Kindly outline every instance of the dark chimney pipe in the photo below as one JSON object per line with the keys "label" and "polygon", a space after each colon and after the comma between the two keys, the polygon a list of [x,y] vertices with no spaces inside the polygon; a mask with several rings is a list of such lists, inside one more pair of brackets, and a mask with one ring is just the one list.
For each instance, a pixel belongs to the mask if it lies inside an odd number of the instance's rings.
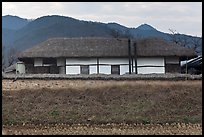
{"label": "dark chimney pipe", "polygon": [[128,39],[128,49],[129,61],[129,74],[131,74],[131,52],[130,39]]}

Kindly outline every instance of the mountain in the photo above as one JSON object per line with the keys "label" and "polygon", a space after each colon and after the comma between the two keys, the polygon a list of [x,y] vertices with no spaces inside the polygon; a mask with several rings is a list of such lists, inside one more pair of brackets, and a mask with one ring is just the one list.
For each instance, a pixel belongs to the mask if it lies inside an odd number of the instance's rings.
{"label": "mountain", "polygon": [[28,19],[24,19],[17,16],[7,15],[6,16],[2,16],[2,28],[7,29],[13,30],[17,30],[23,27],[29,23],[29,20]]}
{"label": "mountain", "polygon": [[10,48],[14,48],[19,51],[22,51],[31,47],[50,38],[57,37],[120,37],[137,38],[156,37],[160,37],[169,41],[173,41],[176,36],[176,40],[183,43],[187,46],[191,48],[196,44],[196,51],[198,55],[202,54],[202,38],[181,34],[171,35],[173,34],[165,33],[160,31],[148,24],[142,24],[136,28],[129,28],[114,22],[110,23],[106,23],[87,21],[80,20],[69,17],[61,16],[57,15],[45,16],[32,20],[25,19],[15,16],[8,15],[6,16],[2,16],[2,43],[7,52]]}
{"label": "mountain", "polygon": [[161,32],[151,26],[147,24],[143,24],[141,25],[136,28],[130,28],[129,31],[130,35],[135,38],[140,38],[155,37],[159,37],[169,40],[170,36],[169,34]]}
{"label": "mountain", "polygon": [[136,28],[139,30],[143,30],[154,31],[155,30],[156,32],[156,29],[151,26],[147,24],[143,24],[138,27]]}
{"label": "mountain", "polygon": [[13,37],[15,32],[15,30],[4,28],[2,28],[2,41],[3,45],[10,45],[9,41],[10,42],[13,41],[11,40],[15,38]]}
{"label": "mountain", "polygon": [[31,47],[34,45],[53,37],[113,37],[113,30],[107,27],[106,24],[102,23],[95,22],[81,21],[73,18],[55,15],[51,16],[46,16],[38,18],[35,20],[29,23],[22,28],[18,30],[16,30],[13,34],[13,38],[11,42],[9,42],[14,44],[12,45],[19,48],[17,49],[23,50]]}
{"label": "mountain", "polygon": [[107,26],[108,27],[111,29],[116,31],[120,33],[125,35],[128,31],[129,28],[128,28],[117,23],[108,23]]}

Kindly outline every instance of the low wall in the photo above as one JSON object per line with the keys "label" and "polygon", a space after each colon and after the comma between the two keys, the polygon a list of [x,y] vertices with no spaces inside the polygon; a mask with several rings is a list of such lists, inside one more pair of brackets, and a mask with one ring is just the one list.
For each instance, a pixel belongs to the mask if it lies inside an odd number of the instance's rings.
{"label": "low wall", "polygon": [[134,74],[116,75],[108,75],[100,74],[82,75],[74,75],[56,74],[2,74],[2,79],[70,79],[90,80],[202,80],[202,74],[198,75],[182,74]]}

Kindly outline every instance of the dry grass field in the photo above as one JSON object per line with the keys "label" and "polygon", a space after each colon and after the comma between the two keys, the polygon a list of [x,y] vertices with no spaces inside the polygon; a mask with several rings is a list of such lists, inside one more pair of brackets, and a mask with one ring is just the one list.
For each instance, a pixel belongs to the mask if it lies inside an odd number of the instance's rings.
{"label": "dry grass field", "polygon": [[[2,80],[2,119],[4,130],[7,134],[202,134],[202,80],[186,81],[156,81],[152,80],[144,81],[118,81],[108,80],[109,81],[95,80],[18,80],[14,82],[11,80]],[[183,127],[177,124],[174,123],[183,123]],[[55,126],[57,125],[63,123],[63,126]],[[124,123],[126,126],[119,124]],[[86,124],[90,125],[87,128]],[[143,124],[139,126],[136,124]],[[47,126],[49,125],[56,125],[54,126]],[[171,125],[166,125],[167,123]],[[111,126],[106,126],[110,124]]]}

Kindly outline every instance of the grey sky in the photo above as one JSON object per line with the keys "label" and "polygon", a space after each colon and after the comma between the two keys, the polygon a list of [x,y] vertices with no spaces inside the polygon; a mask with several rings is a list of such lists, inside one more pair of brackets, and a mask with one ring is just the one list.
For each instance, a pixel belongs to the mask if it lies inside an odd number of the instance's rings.
{"label": "grey sky", "polygon": [[180,33],[189,35],[198,36],[202,36],[202,2],[2,2],[2,16],[7,15],[15,15],[23,18],[32,19],[48,15],[59,15],[72,17],[76,19],[90,21],[94,21],[106,23],[111,22],[116,22],[127,27],[137,27],[142,24],[146,23],[154,27],[158,30],[163,32],[170,33],[169,28],[175,30]]}

